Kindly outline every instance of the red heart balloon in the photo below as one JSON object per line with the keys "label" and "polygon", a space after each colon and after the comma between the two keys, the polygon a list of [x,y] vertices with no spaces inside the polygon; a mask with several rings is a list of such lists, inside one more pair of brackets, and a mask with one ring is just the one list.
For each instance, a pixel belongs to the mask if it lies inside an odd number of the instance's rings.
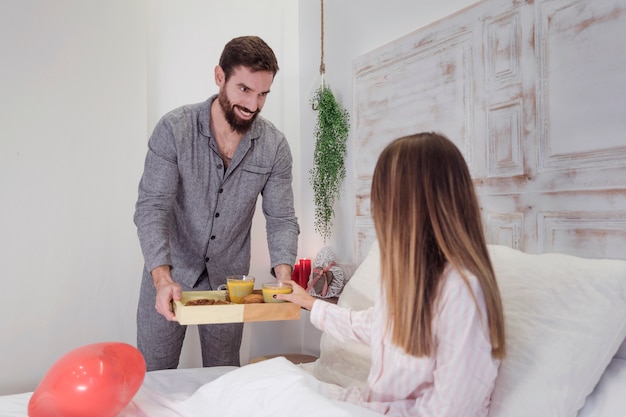
{"label": "red heart balloon", "polygon": [[84,346],[71,351],[60,358],[48,371],[33,394],[28,405],[28,417],[115,417],[129,403],[141,386],[146,372],[146,363],[141,353],[134,347],[124,343],[113,342],[109,343],[98,343]]}

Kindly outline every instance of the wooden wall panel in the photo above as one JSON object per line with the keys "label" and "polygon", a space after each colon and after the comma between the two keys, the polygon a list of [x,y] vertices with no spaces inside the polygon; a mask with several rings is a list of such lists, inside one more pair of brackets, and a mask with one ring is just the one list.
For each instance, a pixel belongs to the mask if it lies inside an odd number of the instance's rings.
{"label": "wooden wall panel", "polygon": [[539,170],[561,170],[614,165],[624,166],[626,159],[625,121],[624,100],[626,96],[626,35],[626,9],[624,1],[559,1],[538,3],[537,22],[538,46],[537,60],[539,72],[538,77],[544,81],[538,84],[540,114],[540,165]]}
{"label": "wooden wall panel", "polygon": [[390,140],[403,135],[428,130],[444,133],[460,147],[470,167],[479,196],[488,241],[532,252],[560,252],[592,257],[626,258],[626,76],[626,0],[537,0],[533,1],[487,0],[366,54],[355,62],[354,70],[356,137],[356,260],[361,260],[375,237],[369,210],[369,190],[373,168],[379,153]]}

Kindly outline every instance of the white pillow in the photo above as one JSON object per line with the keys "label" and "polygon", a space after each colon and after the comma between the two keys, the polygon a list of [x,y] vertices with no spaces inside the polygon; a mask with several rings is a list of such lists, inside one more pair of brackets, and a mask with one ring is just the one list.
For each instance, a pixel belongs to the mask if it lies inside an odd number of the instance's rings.
{"label": "white pillow", "polygon": [[623,417],[626,409],[626,396],[623,394],[626,389],[626,360],[617,358],[612,359],[595,389],[587,398],[584,406],[576,417]]}
{"label": "white pillow", "polygon": [[[340,342],[329,334],[323,332],[320,343],[320,357],[308,368],[319,380],[344,386],[365,386],[370,367],[371,355],[370,348],[361,344]],[[338,306],[360,310],[365,309],[372,305],[375,292],[378,291],[380,266],[378,242],[374,242],[366,257],[356,270],[344,288],[338,300]]]}
{"label": "white pillow", "polygon": [[626,337],[615,355],[615,358],[624,359],[626,359]]}
{"label": "white pillow", "polygon": [[626,261],[599,259],[587,259],[560,254],[531,255],[503,246],[489,246],[490,252],[502,297],[506,323],[507,356],[501,365],[492,399],[489,417],[545,416],[574,417],[596,385],[626,335]]}

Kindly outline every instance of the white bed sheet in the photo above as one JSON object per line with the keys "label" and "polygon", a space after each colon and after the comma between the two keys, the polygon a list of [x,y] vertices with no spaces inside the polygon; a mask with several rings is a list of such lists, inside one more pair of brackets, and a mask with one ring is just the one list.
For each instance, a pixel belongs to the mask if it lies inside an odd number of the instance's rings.
{"label": "white bed sheet", "polygon": [[[278,417],[282,416],[315,417],[321,416],[348,417],[381,417],[378,414],[359,406],[326,398],[322,394],[324,384],[301,367],[293,364],[283,357],[279,357],[238,368],[234,367],[224,367],[159,371],[147,373],[142,386],[131,402],[117,417],[195,417],[208,415],[233,416]],[[0,417],[27,417],[27,408],[31,393],[0,396]]]}

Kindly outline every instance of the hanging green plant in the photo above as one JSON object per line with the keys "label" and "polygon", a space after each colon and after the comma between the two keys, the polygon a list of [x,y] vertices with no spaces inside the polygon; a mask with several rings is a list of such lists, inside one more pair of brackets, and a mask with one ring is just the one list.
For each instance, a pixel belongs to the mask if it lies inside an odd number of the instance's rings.
{"label": "hanging green plant", "polygon": [[311,101],[312,106],[318,112],[316,124],[314,128],[314,135],[316,139],[313,168],[309,171],[310,175],[310,182],[313,188],[315,209],[315,231],[326,241],[331,235],[334,213],[334,202],[339,199],[342,185],[346,175],[344,160],[347,152],[347,140],[349,133],[349,114],[336,100],[330,88],[323,84],[315,93]]}

